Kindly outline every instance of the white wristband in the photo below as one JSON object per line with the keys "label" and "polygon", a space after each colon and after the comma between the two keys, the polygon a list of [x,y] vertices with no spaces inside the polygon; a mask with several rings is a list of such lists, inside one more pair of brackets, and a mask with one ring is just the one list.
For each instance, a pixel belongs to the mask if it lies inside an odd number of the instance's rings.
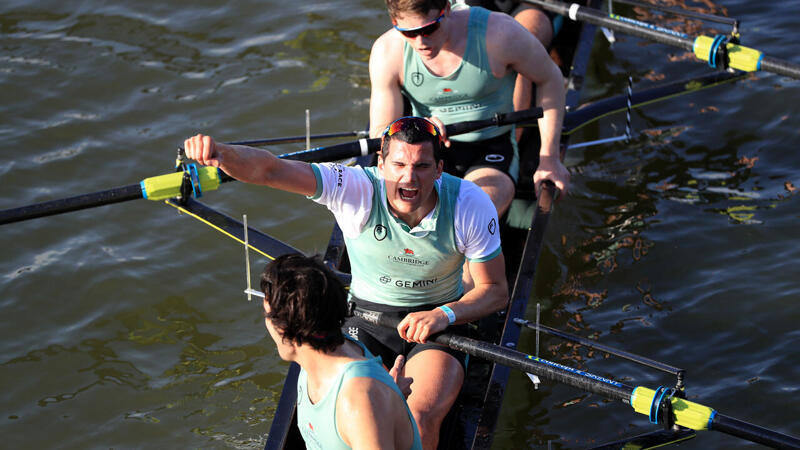
{"label": "white wristband", "polygon": [[446,314],[449,322],[449,324],[453,324],[456,320],[456,318],[455,314],[451,308],[445,305],[444,305],[437,307],[441,310]]}

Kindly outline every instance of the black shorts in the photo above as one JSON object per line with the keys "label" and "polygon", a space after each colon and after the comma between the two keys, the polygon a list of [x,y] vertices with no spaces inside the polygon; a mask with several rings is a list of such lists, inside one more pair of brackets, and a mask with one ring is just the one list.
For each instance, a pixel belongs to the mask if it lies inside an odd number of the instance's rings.
{"label": "black shorts", "polygon": [[506,174],[515,182],[517,173],[511,174],[512,165],[515,155],[511,132],[508,132],[495,137],[480,141],[472,142],[460,142],[451,140],[451,146],[444,149],[444,172],[463,178],[469,170],[486,167],[494,168]]}
{"label": "black shorts", "polygon": [[[399,335],[396,329],[376,325],[357,317],[349,317],[342,328],[344,333],[364,344],[373,355],[380,356],[387,369],[392,367],[397,356],[403,354],[408,361],[416,354],[429,349],[446,352],[456,358],[466,372],[468,354],[437,344],[430,342],[423,344],[405,341]],[[380,312],[402,318],[411,312],[426,311],[433,309],[439,305],[426,305],[415,307],[397,307],[374,303],[354,298],[350,299],[361,309]],[[466,324],[448,326],[447,332],[467,336],[470,332],[470,326]]]}

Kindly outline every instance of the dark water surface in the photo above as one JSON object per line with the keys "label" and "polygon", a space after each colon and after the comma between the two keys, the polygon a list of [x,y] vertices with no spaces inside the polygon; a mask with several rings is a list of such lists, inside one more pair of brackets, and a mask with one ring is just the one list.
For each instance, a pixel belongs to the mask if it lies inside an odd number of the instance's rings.
{"label": "dark water surface", "polygon": [[[573,151],[566,158],[574,177],[571,195],[556,208],[539,268],[534,299],[543,305],[543,322],[687,369],[689,397],[729,415],[800,436],[800,269],[798,191],[800,179],[800,82],[762,73],[747,80],[649,106],[634,113],[634,129],[650,131],[633,142]],[[236,243],[166,206],[142,200],[2,227],[0,269],[0,371],[3,448],[257,448],[263,444],[286,372],[264,330],[255,304],[244,300],[243,250]],[[224,140],[303,134],[305,109],[311,109],[312,133],[362,129],[366,123],[369,88],[367,62],[371,41],[389,25],[382,1],[350,0],[323,2],[131,2],[91,1],[4,1],[0,7],[0,138],[0,209],[134,183],[146,177],[171,171],[176,146],[188,135],[202,130]],[[543,447],[576,448],[652,429],[646,419],[627,406],[548,383],[535,392],[526,377],[515,372],[495,442],[497,448]],[[236,217],[247,212],[250,224],[307,252],[324,250],[332,221],[326,210],[302,198],[232,183],[205,197],[206,202]],[[623,37],[612,49],[599,37],[584,97],[592,100],[621,92],[630,73],[639,87],[708,71],[675,49]],[[796,2],[716,1],[743,23],[743,43],[798,63]],[[675,382],[651,371],[545,339],[541,355],[606,376],[652,387]],[[603,119],[579,132],[574,141],[611,136],[625,124],[622,115]],[[707,431],[683,448],[732,448],[747,443]],[[525,332],[521,348],[534,352],[534,336]]]}

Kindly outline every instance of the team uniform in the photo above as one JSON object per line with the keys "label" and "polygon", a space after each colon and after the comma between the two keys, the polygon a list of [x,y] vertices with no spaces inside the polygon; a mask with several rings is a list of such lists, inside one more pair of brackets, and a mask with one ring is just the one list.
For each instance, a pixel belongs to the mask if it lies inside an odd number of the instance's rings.
{"label": "team uniform", "polygon": [[[468,34],[464,55],[460,66],[447,76],[436,76],[429,71],[420,57],[408,43],[404,42],[403,93],[412,106],[412,115],[426,117],[436,116],[446,124],[490,118],[496,113],[513,112],[513,94],[517,73],[509,70],[503,78],[498,79],[492,73],[486,47],[486,32],[490,11],[480,7],[470,7],[469,11]],[[513,126],[490,127],[474,132],[451,137],[451,147],[445,151],[445,171],[462,177],[468,169],[482,167],[493,167],[507,174],[516,182],[519,168],[518,151]]]}
{"label": "team uniform", "polygon": [[[343,384],[349,379],[357,377],[364,377],[373,378],[387,385],[402,398],[405,398],[392,378],[381,364],[380,358],[374,356],[366,349],[362,343],[355,341],[362,349],[367,360],[350,362],[344,366],[330,389],[316,404],[312,403],[308,397],[308,376],[306,371],[301,369],[297,383],[297,417],[299,429],[308,449],[344,450],[351,449],[343,440],[339,434],[336,419],[336,407],[339,393]],[[419,432],[414,419],[406,403],[406,410],[414,432],[414,437],[411,450],[422,450]]]}
{"label": "team uniform", "polygon": [[[361,308],[404,317],[408,312],[432,309],[436,306],[456,300],[463,295],[462,270],[465,258],[475,262],[485,262],[498,256],[501,252],[497,215],[489,197],[475,184],[444,173],[435,184],[437,203],[431,212],[413,229],[393,215],[388,207],[384,181],[376,167],[349,167],[333,163],[311,164],[317,183],[317,190],[311,199],[326,206],[334,215],[342,231],[348,250],[352,276],[349,296]],[[401,339],[396,331],[375,326],[357,318],[349,318],[343,327],[346,333],[365,343],[372,353],[381,356],[385,365],[391,367],[397,354],[404,354],[409,358],[420,351],[432,347],[452,354],[464,364],[465,354],[430,344],[409,343]]]}

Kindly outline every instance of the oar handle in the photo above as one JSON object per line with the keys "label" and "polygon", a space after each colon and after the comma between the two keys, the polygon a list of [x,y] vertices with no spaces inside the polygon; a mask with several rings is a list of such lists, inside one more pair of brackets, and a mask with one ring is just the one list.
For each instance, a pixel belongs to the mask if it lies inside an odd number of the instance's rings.
{"label": "oar handle", "polygon": [[[307,136],[303,135],[301,136],[293,136],[273,138],[246,140],[231,142],[228,144],[235,145],[262,146],[267,145],[282,144],[300,142],[305,142]],[[363,138],[368,135],[368,131],[348,131],[350,132],[327,133],[308,136],[310,140],[332,139],[336,138],[353,137]]]}
{"label": "oar handle", "polygon": [[496,113],[492,118],[472,121],[468,121],[446,125],[445,129],[448,136],[463,134],[492,126],[504,126],[514,124],[523,124],[528,122],[532,122],[543,116],[543,110],[539,106],[525,110],[507,113]]}
{"label": "oar handle", "polygon": [[295,160],[307,162],[321,162],[341,160],[353,157],[362,156],[377,152],[380,148],[381,142],[379,138],[364,138],[354,141],[309,149],[280,155],[279,158]]}

